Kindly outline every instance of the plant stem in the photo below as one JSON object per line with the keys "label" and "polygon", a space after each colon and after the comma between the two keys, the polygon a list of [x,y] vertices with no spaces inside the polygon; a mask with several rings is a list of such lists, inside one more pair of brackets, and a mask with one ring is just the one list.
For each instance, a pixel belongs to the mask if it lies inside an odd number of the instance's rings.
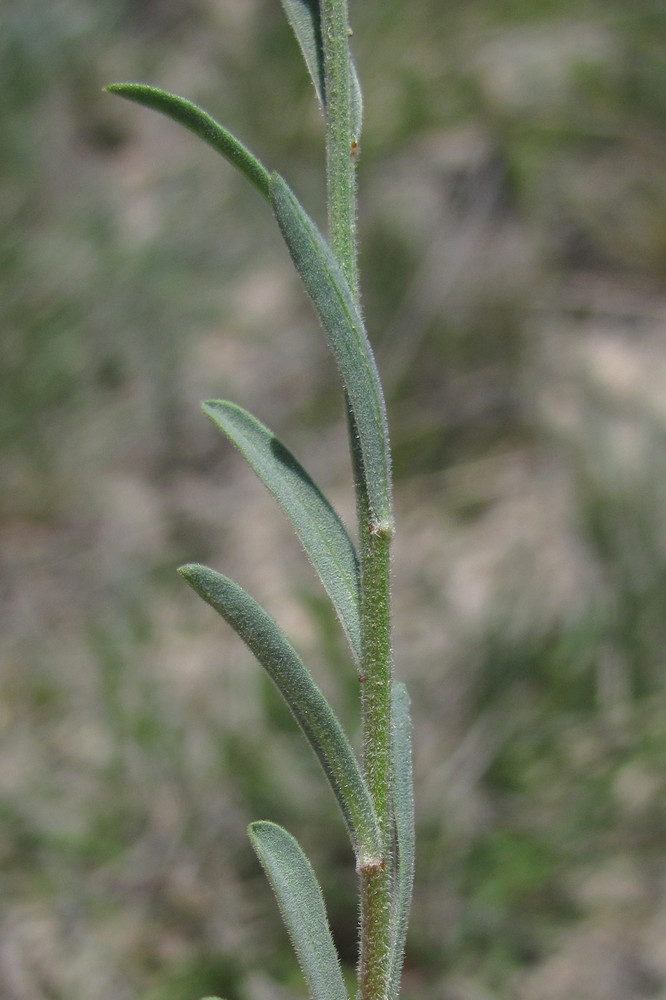
{"label": "plant stem", "polygon": [[361,524],[360,528],[361,578],[362,704],[363,763],[366,778],[379,822],[382,841],[382,857],[379,867],[371,866],[361,870],[361,886],[359,983],[361,1000],[384,1000],[387,994],[389,974],[389,942],[390,892],[392,860],[390,850],[390,784],[391,778],[390,757],[391,649],[389,556],[390,532],[374,534],[374,527]]}
{"label": "plant stem", "polygon": [[[387,994],[390,902],[391,731],[390,720],[391,690],[390,545],[392,526],[371,524],[365,477],[354,421],[350,418],[349,429],[356,490],[361,572],[361,613],[362,655],[361,670],[363,750],[365,775],[374,803],[382,835],[382,858],[360,868],[360,933],[359,978],[360,1000],[384,1000]],[[356,188],[355,171],[358,149],[358,136],[353,134],[351,63],[346,0],[320,0],[320,6],[326,94],[326,132],[329,235],[332,249],[348,281],[357,304],[360,300],[356,246]]]}
{"label": "plant stem", "polygon": [[326,140],[329,237],[332,249],[346,277],[357,303],[359,299],[356,235],[356,184],[355,171],[356,157],[352,148],[352,130],[347,0],[320,0],[322,41],[323,45],[326,95]]}

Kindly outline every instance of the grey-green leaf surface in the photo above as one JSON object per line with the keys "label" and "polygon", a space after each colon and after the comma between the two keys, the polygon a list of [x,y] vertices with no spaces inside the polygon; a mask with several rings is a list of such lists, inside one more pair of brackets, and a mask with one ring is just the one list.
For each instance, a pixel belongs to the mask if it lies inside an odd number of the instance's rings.
{"label": "grey-green leaf surface", "polygon": [[308,859],[295,839],[286,830],[274,823],[262,821],[253,823],[248,828],[250,840],[275,894],[287,930],[306,981],[311,1000],[348,1000],[336,950],[330,933],[322,891]]}
{"label": "grey-green leaf surface", "polygon": [[155,87],[137,83],[118,83],[107,86],[105,90],[152,109],[156,110],[189,129],[223,156],[243,174],[260,192],[265,198],[269,199],[269,174],[257,158],[234,136],[206,112],[188,100]]}
{"label": "grey-green leaf surface", "polygon": [[321,24],[318,0],[281,0],[287,18],[293,30],[301,50],[315,89],[316,95],[323,110],[325,106],[325,80],[321,34]]}
{"label": "grey-green leaf surface", "polygon": [[391,911],[389,988],[388,993],[389,1000],[396,1000],[400,991],[401,970],[410,908],[414,871],[415,848],[413,782],[411,752],[411,725],[409,707],[410,701],[405,684],[397,683],[392,686],[392,792],[397,852]]}
{"label": "grey-green leaf surface", "polygon": [[363,109],[362,93],[358,76],[353,60],[350,58],[350,123],[352,139],[358,143],[360,139],[362,129]]}
{"label": "grey-green leaf surface", "polygon": [[195,591],[228,622],[246,644],[269,674],[282,694],[323,767],[345,818],[352,843],[360,861],[377,861],[381,856],[379,828],[370,794],[346,735],[327,701],[296,652],[272,618],[243,588],[220,573],[199,564],[187,564],[178,571]]}
{"label": "grey-green leaf surface", "polygon": [[298,272],[319,316],[337,363],[358,430],[370,516],[375,524],[390,528],[391,516],[390,483],[390,463],[385,406],[374,357],[357,307],[348,284],[329,246],[282,178],[274,172],[270,179],[270,193],[273,210]]}
{"label": "grey-green leaf surface", "polygon": [[[326,106],[324,59],[321,31],[321,20],[318,0],[281,0],[286,15],[295,35],[314,86],[317,98],[323,111]],[[349,63],[350,75],[350,86],[351,136],[354,141],[359,142],[361,133],[363,108],[361,88],[356,68],[350,55]]]}
{"label": "grey-green leaf surface", "polygon": [[353,543],[333,508],[294,456],[275,436],[272,432],[246,411],[232,402],[211,400],[202,405],[203,411],[242,454],[259,478],[273,495],[291,522],[305,550],[329,595],[358,663],[361,656],[360,621],[360,586],[358,562]]}

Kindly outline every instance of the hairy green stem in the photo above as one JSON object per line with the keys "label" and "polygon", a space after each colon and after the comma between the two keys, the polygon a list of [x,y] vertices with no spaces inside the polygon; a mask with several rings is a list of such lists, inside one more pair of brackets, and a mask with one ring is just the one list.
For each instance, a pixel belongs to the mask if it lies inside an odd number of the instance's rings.
{"label": "hairy green stem", "polygon": [[[390,586],[390,546],[392,534],[391,474],[387,424],[382,391],[361,315],[356,240],[356,170],[362,120],[362,95],[349,50],[347,0],[281,0],[299,42],[326,117],[328,244],[281,177],[268,171],[244,145],[203,110],[183,98],[143,84],[122,83],[107,89],[161,112],[190,129],[237,167],[270,203],[293,260],[319,316],[340,371],[345,392],[358,521],[358,564],[354,547],[333,510],[294,458],[264,426],[237,405],[211,400],[204,409],[239,450],[290,517],[340,616],[359,667],[363,747],[362,770],[337,720],[298,656],[271,618],[244,590],[219,573],[191,563],[180,571],[193,588],[233,626],[277,684],[321,762],[342,807],[356,854],[360,883],[359,1000],[396,1000],[411,891],[414,851],[408,697],[402,684],[392,690]],[[253,823],[249,836],[271,882],[314,1000],[345,1000],[346,994],[319,887],[303,852],[291,836],[273,823]]]}
{"label": "hairy green stem", "polygon": [[359,1000],[386,1000],[389,980],[388,969],[389,964],[388,943],[383,931],[387,923],[387,903],[390,885],[390,877],[388,865],[372,865],[360,870],[361,898],[360,948],[358,977],[359,983]]}
{"label": "hairy green stem", "polygon": [[[359,982],[360,1000],[384,1000],[387,994],[389,974],[390,873],[392,865],[390,847],[391,717],[390,541],[393,526],[388,522],[377,524],[371,520],[356,426],[350,417],[349,428],[357,498],[361,575],[361,664],[363,759],[366,778],[380,825],[382,840],[382,864],[360,868],[360,925]],[[360,299],[356,241],[356,167],[359,137],[351,101],[359,101],[359,95],[353,92],[354,83],[350,56],[347,5],[346,0],[320,0],[326,95],[326,131],[329,234],[332,249],[348,281],[357,305]]]}
{"label": "hairy green stem", "polygon": [[356,185],[355,170],[359,138],[352,135],[351,84],[351,71],[348,36],[347,0],[320,0],[326,95],[326,143],[329,237],[332,249],[347,279],[355,299],[359,302],[359,289],[356,238]]}
{"label": "hairy green stem", "polygon": [[382,843],[382,864],[378,869],[361,873],[361,911],[359,981],[361,1000],[384,1000],[387,994],[389,975],[389,940],[391,872],[394,863],[390,853],[391,715],[391,646],[389,556],[390,528],[369,524],[361,527],[361,553],[362,719],[364,772],[379,823]]}
{"label": "hairy green stem", "polygon": [[385,848],[388,842],[390,806],[391,763],[390,759],[391,719],[390,713],[391,655],[389,552],[391,527],[368,525],[365,529],[366,537],[361,539],[361,582],[362,586],[361,609],[362,653],[362,694],[364,762],[367,783],[374,802]]}

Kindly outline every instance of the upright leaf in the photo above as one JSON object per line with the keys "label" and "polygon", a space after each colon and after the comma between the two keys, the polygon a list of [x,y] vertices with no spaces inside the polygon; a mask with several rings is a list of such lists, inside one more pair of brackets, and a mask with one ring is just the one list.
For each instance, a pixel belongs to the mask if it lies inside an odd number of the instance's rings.
{"label": "upright leaf", "polygon": [[248,829],[250,840],[272,886],[287,930],[306,981],[311,1000],[348,1000],[336,950],[330,932],[322,892],[309,861],[295,839],[281,827],[271,822],[253,822]]}
{"label": "upright leaf", "polygon": [[[326,102],[323,46],[322,42],[320,9],[318,0],[281,0],[286,15],[298,42],[315,89],[316,95],[322,109],[325,110]],[[355,66],[350,56],[351,122],[351,133],[357,143],[360,138],[362,119],[362,100],[360,84]]]}
{"label": "upright leaf", "polygon": [[353,61],[350,56],[350,93],[351,131],[352,139],[358,143],[359,142],[362,129],[363,109],[363,104],[362,95],[359,78]]}
{"label": "upright leaf", "polygon": [[189,129],[211,146],[231,163],[256,187],[265,198],[269,199],[269,174],[257,158],[234,136],[207,113],[195,104],[181,97],[151,86],[135,83],[118,83],[107,86],[105,90],[152,109],[156,110]]}
{"label": "upright leaf", "polygon": [[397,682],[392,689],[392,791],[396,846],[395,874],[391,910],[390,941],[389,1000],[395,1000],[399,994],[402,963],[410,908],[414,873],[415,847],[413,783],[411,753],[411,725],[409,709],[410,700],[405,685]]}
{"label": "upright leaf", "polygon": [[352,843],[360,860],[376,861],[381,856],[378,824],[367,787],[347,738],[329,704],[293,648],[275,622],[259,604],[237,584],[221,574],[198,564],[187,564],[178,571],[195,591],[231,625],[266,670],[281,692],[324,769],[345,818]]}
{"label": "upright leaf", "polygon": [[325,79],[323,61],[323,52],[321,34],[321,24],[318,0],[281,0],[283,8],[301,49],[304,59],[314,85],[316,94],[322,109],[325,107]]}
{"label": "upright leaf", "polygon": [[295,265],[319,316],[337,363],[358,430],[364,477],[373,529],[391,527],[390,464],[385,406],[375,361],[360,314],[346,280],[329,246],[282,178],[274,172],[270,179],[270,196],[275,215]]}
{"label": "upright leaf", "polygon": [[291,522],[333,603],[356,659],[360,662],[360,587],[358,562],[354,546],[339,518],[327,500],[290,451],[257,419],[235,404],[225,401],[207,401],[202,407],[204,412],[238,449],[261,480],[273,495]]}

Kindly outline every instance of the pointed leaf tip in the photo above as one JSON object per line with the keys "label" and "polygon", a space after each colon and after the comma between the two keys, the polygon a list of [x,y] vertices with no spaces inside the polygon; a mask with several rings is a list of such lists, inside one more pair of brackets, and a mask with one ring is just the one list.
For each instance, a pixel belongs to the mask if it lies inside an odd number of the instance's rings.
{"label": "pointed leaf tip", "polygon": [[210,115],[191,101],[158,88],[140,83],[123,82],[105,86],[105,91],[125,98],[162,113],[187,128],[212,147],[223,156],[233,165],[269,200],[269,174],[258,159],[233,135],[221,125]]}
{"label": "pointed leaf tip", "polygon": [[380,837],[376,815],[368,789],[351,746],[335,714],[298,655],[271,616],[240,586],[220,573],[199,564],[186,564],[177,571],[199,595],[227,621],[256,657],[279,689],[321,764],[343,813],[354,849],[359,856],[380,857]]}
{"label": "pointed leaf tip", "polygon": [[324,62],[321,29],[321,20],[318,0],[281,0],[284,11],[295,35],[313,83],[320,106],[323,110],[326,104]]}
{"label": "pointed leaf tip", "polygon": [[288,517],[331,600],[348,639],[356,660],[360,662],[361,652],[360,627],[360,583],[358,562],[354,546],[340,520],[328,501],[293,455],[272,432],[241,407],[226,401],[212,400],[202,404],[203,411],[241,453]]}

